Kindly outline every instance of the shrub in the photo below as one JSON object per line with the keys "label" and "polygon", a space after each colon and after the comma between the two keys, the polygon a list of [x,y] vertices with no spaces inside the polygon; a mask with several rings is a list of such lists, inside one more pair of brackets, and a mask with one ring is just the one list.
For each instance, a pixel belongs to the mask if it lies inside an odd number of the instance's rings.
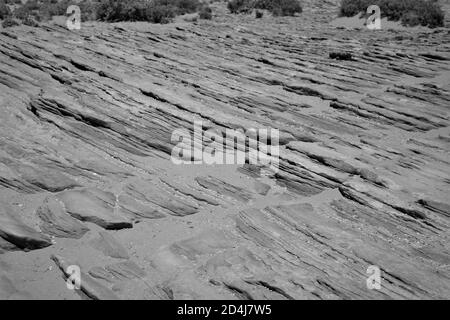
{"label": "shrub", "polygon": [[167,4],[167,5],[171,5],[176,7],[179,15],[182,15],[188,13],[193,13],[198,11],[201,6],[200,2],[197,0],[169,0]]}
{"label": "shrub", "polygon": [[207,20],[211,20],[212,18],[212,9],[208,6],[203,6],[199,13],[199,18],[202,19]]}
{"label": "shrub", "polygon": [[143,21],[145,21],[155,23],[159,23],[163,24],[168,23],[176,16],[176,8],[172,6],[154,4],[156,5],[150,5],[145,8],[145,12]]}
{"label": "shrub", "polygon": [[127,21],[142,20],[145,13],[145,9],[143,1],[121,0],[103,0],[99,5],[97,11],[97,18],[103,21],[115,22],[118,21]]}
{"label": "shrub", "polygon": [[231,13],[247,13],[255,9],[261,9],[270,11],[273,15],[278,16],[293,16],[297,13],[302,13],[302,8],[300,2],[297,0],[230,0],[227,5],[227,7]]}
{"label": "shrub", "polygon": [[[108,22],[131,21],[144,21],[156,23],[166,23],[171,21],[176,15],[180,15],[188,13],[193,13],[204,7],[199,0],[84,0],[80,1],[76,0],[28,0],[25,4],[16,9],[12,15],[16,18],[22,20],[28,19],[30,17],[37,21],[47,20],[54,16],[62,16],[66,15],[67,8],[72,4],[79,5],[81,12],[81,21],[96,20],[100,20]],[[211,16],[211,12],[204,11],[203,16],[206,20]],[[6,1],[14,2],[19,0],[0,0],[0,5]],[[0,15],[2,7],[0,6]]]}
{"label": "shrub", "polygon": [[55,8],[58,4],[54,4],[53,2],[49,1],[39,2],[36,0],[28,0],[27,2],[18,8],[13,12],[13,16],[18,19],[24,20],[28,18],[29,16],[33,17],[38,21],[50,19],[54,14]]}
{"label": "shrub", "polygon": [[8,6],[4,2],[0,1],[0,19],[4,19],[11,15],[11,12]]}
{"label": "shrub", "polygon": [[99,5],[97,11],[97,18],[103,21],[113,22],[124,21],[145,21],[157,23],[166,23],[168,22],[177,15],[196,12],[200,8],[200,4],[199,0],[155,0],[151,1],[141,0],[103,0]]}
{"label": "shrub", "polygon": [[421,24],[421,20],[418,13],[411,11],[408,12],[402,15],[401,19],[403,24],[409,26],[416,26]]}
{"label": "shrub", "polygon": [[362,0],[341,0],[340,10],[339,14],[340,16],[351,17],[363,12],[365,13],[367,9],[372,3],[369,2],[374,2],[376,1]]}
{"label": "shrub", "polygon": [[16,20],[9,16],[2,22],[2,26],[3,28],[7,28],[20,25],[20,23]]}
{"label": "shrub", "polygon": [[302,8],[298,0],[279,0],[275,1],[271,0],[272,1],[265,1],[270,3],[269,6],[268,10],[270,10],[274,15],[281,16],[293,16],[297,13],[301,13],[302,12]]}
{"label": "shrub", "polygon": [[[14,17],[21,20],[32,19],[36,21],[45,21],[50,19],[54,16],[62,16],[67,15],[67,9],[70,5],[74,4],[80,7],[82,21],[91,20],[96,20],[96,11],[98,4],[98,2],[94,0],[83,0],[77,3],[77,1],[73,0],[28,0],[26,3],[16,9],[13,13]],[[30,20],[28,24],[33,24]]]}
{"label": "shrub", "polygon": [[227,3],[227,7],[230,12],[231,13],[235,14],[242,13],[247,13],[251,11],[255,6],[255,1],[249,0],[231,0]]}
{"label": "shrub", "polygon": [[32,17],[31,16],[27,16],[26,18],[22,20],[22,23],[25,25],[33,27],[38,27],[39,25],[37,21]]}
{"label": "shrub", "polygon": [[18,8],[14,11],[14,17],[18,18],[19,19],[24,19],[28,16],[33,14],[33,13],[39,9],[39,6],[36,0],[30,0],[25,3],[25,4]]}
{"label": "shrub", "polygon": [[362,12],[365,13],[368,7],[373,4],[380,6],[382,17],[387,17],[389,20],[400,21],[405,25],[410,26],[422,25],[432,28],[444,26],[444,21],[445,15],[441,8],[436,0],[341,0],[340,16],[352,17]]}
{"label": "shrub", "polygon": [[263,11],[257,10],[255,12],[255,18],[256,18],[258,19],[263,17]]}
{"label": "shrub", "polygon": [[83,2],[78,3],[79,8],[80,6],[81,14],[81,18],[82,22],[88,21],[92,21],[97,20],[97,13],[100,2],[96,1],[86,0],[81,1]]}

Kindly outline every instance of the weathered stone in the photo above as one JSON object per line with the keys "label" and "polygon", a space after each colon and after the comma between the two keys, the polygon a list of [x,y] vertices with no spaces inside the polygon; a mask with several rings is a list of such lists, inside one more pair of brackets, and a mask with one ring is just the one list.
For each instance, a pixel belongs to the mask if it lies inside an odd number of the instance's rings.
{"label": "weathered stone", "polygon": [[126,187],[128,194],[137,199],[151,203],[167,210],[170,214],[178,216],[184,216],[192,214],[198,212],[198,205],[188,199],[184,199],[180,196],[176,196],[172,193],[167,192],[160,189],[157,189],[151,181],[141,181],[131,184]]}
{"label": "weathered stone", "polygon": [[120,280],[129,279],[142,278],[146,276],[146,272],[140,268],[137,264],[132,261],[126,261],[122,262],[106,266],[105,269],[109,272],[115,277]]}
{"label": "weathered stone", "polygon": [[138,201],[132,197],[127,195],[121,195],[118,197],[120,208],[126,212],[123,212],[133,216],[137,219],[145,218],[146,219],[159,219],[165,217],[165,215],[157,209],[148,204],[143,203]]}
{"label": "weathered stone", "polygon": [[11,207],[1,202],[0,207],[0,237],[21,249],[28,250],[32,250],[44,248],[52,245],[51,239],[47,236],[35,230],[21,221],[18,216],[18,213],[14,211]]}
{"label": "weathered stone", "polygon": [[[118,298],[113,292],[113,291],[104,286],[93,279],[88,275],[81,271],[80,276],[80,290],[90,298],[96,300],[118,300]],[[65,277],[70,277],[71,275],[68,270],[69,266],[74,265],[73,263],[66,261],[63,257],[56,255],[52,255],[52,259],[63,273]]]}
{"label": "weathered stone", "polygon": [[[301,17],[249,19],[243,15],[230,15],[223,2],[213,2],[214,19],[208,22],[157,25],[136,23],[115,24],[90,22],[74,33],[55,20],[34,28],[19,26],[0,32],[0,198],[17,210],[0,212],[0,250],[11,268],[0,281],[0,296],[7,298],[76,298],[48,262],[48,255],[63,252],[78,258],[89,271],[83,290],[95,298],[117,296],[134,299],[448,299],[450,290],[447,273],[450,254],[448,248],[449,122],[448,29],[410,29],[383,20],[383,32],[365,32],[365,19],[351,18],[350,28],[342,28],[329,21],[338,11],[339,0],[303,1],[304,13]],[[197,161],[211,144],[205,137],[207,129],[223,135],[230,129],[245,132],[251,129],[279,129],[279,156],[271,149],[277,162],[270,166],[255,162],[247,155],[245,164],[211,165]],[[367,269],[371,264],[381,267],[382,290],[366,290]],[[227,139],[216,144],[231,150],[256,151],[257,147]],[[187,147],[181,158],[189,163],[175,164],[171,156],[175,145]],[[30,253],[13,251],[50,245],[47,235],[57,236],[56,245]],[[122,229],[109,235],[124,242],[120,245],[107,236],[94,239],[101,229]],[[351,53],[351,57],[337,54],[330,60],[330,52]],[[176,132],[188,136],[182,141],[176,141]],[[91,276],[105,284],[99,288]],[[46,197],[57,200],[41,204]],[[91,231],[80,238],[88,226]]]}
{"label": "weathered stone", "polygon": [[53,197],[47,197],[42,204],[36,211],[37,216],[42,220],[41,229],[49,235],[62,238],[73,238],[78,239],[82,237],[85,233],[89,231],[89,228],[70,216],[65,210],[61,202]]}
{"label": "weathered stone", "polygon": [[124,259],[129,259],[129,255],[127,251],[123,245],[111,234],[105,231],[101,231],[103,232],[99,232],[99,238],[92,241],[92,243],[95,248],[103,252],[107,256],[115,258]]}
{"label": "weathered stone", "polygon": [[226,182],[216,178],[210,176],[206,177],[197,177],[196,180],[198,184],[207,189],[214,191],[220,195],[230,197],[242,202],[247,202],[254,197],[250,192],[241,188],[230,184]]}
{"label": "weathered stone", "polygon": [[267,195],[271,188],[270,186],[264,183],[257,181],[255,181],[254,185],[255,191],[259,194],[264,196]]}
{"label": "weathered stone", "polygon": [[71,190],[58,195],[58,197],[64,204],[66,210],[70,215],[79,220],[94,223],[106,229],[115,230],[115,229],[132,228],[132,223],[125,217],[121,216],[115,212],[115,195],[111,193],[102,191],[98,189],[84,189],[82,190]]}

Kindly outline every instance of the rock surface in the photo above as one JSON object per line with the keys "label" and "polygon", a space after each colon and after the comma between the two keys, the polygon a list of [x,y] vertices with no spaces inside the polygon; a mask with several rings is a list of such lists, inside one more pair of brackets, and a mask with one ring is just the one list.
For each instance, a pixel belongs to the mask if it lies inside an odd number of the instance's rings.
{"label": "rock surface", "polygon": [[30,250],[44,248],[52,245],[50,237],[34,229],[20,220],[17,213],[8,205],[1,203],[0,206],[0,236],[2,239],[3,249],[17,247],[26,250]]}
{"label": "rock surface", "polygon": [[89,229],[81,223],[69,215],[65,210],[62,203],[55,199],[50,197],[45,199],[43,205],[37,209],[36,214],[42,221],[41,228],[46,234],[63,238],[73,238],[80,239]]}
{"label": "rock surface", "polygon": [[116,203],[116,198],[114,194],[97,189],[87,189],[83,190],[73,190],[62,193],[58,197],[63,203],[68,214],[79,220],[94,223],[106,229],[114,229],[131,228],[132,226],[131,222],[125,217],[120,216],[114,211]]}
{"label": "rock surface", "polygon": [[113,258],[124,259],[129,259],[129,255],[127,251],[119,241],[113,236],[107,232],[103,231],[104,232],[99,232],[99,238],[93,241],[93,247],[94,247],[102,252],[106,255]]}
{"label": "rock surface", "polygon": [[[305,10],[301,17],[274,18],[227,14],[224,3],[214,3],[214,20],[160,25],[140,23],[103,24],[86,22],[76,33],[54,23],[37,28],[22,26],[0,31],[0,298],[133,299],[450,299],[450,235],[449,231],[450,141],[450,33],[449,28],[389,30],[342,29],[329,23],[337,13],[336,1],[305,1]],[[280,152],[278,168],[250,165],[174,164],[171,160],[173,131],[184,128],[193,138],[194,159],[206,144],[195,137],[194,121],[202,121],[202,131],[224,132],[228,129],[273,128],[280,129]],[[70,264],[59,255],[78,261],[83,272],[82,293],[69,291],[61,276]],[[368,266],[377,265],[382,271],[382,290],[369,290],[366,285]],[[330,52],[351,52],[352,60],[331,60]]]}
{"label": "rock surface", "polygon": [[[118,298],[113,292],[113,291],[92,279],[90,276],[82,272],[80,274],[80,290],[90,298],[96,300],[117,300]],[[60,269],[66,277],[70,277],[72,274],[69,273],[69,267],[73,265],[72,263],[68,262],[61,256],[53,255],[52,259]]]}

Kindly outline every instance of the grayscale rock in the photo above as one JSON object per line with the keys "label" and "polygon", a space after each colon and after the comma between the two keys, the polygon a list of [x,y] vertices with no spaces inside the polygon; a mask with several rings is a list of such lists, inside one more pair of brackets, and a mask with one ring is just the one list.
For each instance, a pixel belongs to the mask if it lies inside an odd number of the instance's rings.
{"label": "grayscale rock", "polygon": [[[253,12],[230,14],[226,1],[207,1],[212,11],[211,19],[202,19],[198,12],[175,17],[170,23],[81,21],[81,29],[68,30],[64,16],[0,29],[0,299],[79,299],[288,300],[336,300],[379,299],[444,300],[450,298],[450,3],[438,0],[446,14],[444,27],[405,27],[399,22],[382,20],[382,30],[368,30],[363,17],[338,17],[340,0],[302,0],[303,12],[290,16],[273,16],[268,9],[258,20]],[[71,290],[66,281],[71,278],[70,265],[81,268],[81,290]],[[380,289],[370,287],[371,270],[380,271]]]}

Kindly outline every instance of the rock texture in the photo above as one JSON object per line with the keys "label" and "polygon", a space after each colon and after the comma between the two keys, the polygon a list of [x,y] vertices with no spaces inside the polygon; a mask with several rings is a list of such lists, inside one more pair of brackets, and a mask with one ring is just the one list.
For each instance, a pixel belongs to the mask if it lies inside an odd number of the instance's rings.
{"label": "rock texture", "polygon": [[[450,297],[449,195],[450,175],[450,33],[449,28],[371,31],[362,29],[345,29],[328,24],[337,11],[331,1],[307,1],[302,16],[281,18],[229,15],[223,3],[214,3],[214,20],[160,25],[137,23],[102,24],[85,22],[80,31],[70,31],[55,23],[36,28],[23,26],[0,30],[0,298],[184,299],[355,299],[362,298],[401,299],[445,299]],[[204,130],[271,128],[280,129],[279,169],[249,165],[174,164],[169,160],[175,142],[170,140],[173,130],[186,129],[194,136],[193,121],[202,121]],[[83,273],[82,293],[69,291],[61,275],[69,265],[62,256],[78,263]],[[368,266],[378,265],[382,272],[382,290],[369,290],[366,285]],[[351,59],[337,60],[329,57],[332,52],[350,52]],[[202,149],[201,141],[194,140],[194,148]]]}
{"label": "rock texture", "polygon": [[18,214],[9,206],[1,203],[0,210],[0,236],[2,239],[2,248],[13,248],[17,247],[26,250],[30,250],[44,248],[51,245],[50,238],[34,229],[19,219]]}
{"label": "rock texture", "polygon": [[[92,279],[89,275],[82,273],[80,275],[80,290],[90,298],[96,300],[117,300],[118,298],[112,291],[105,287],[101,284]],[[70,277],[71,275],[68,271],[70,266],[73,265],[62,257],[53,254],[52,259],[55,263],[60,269],[63,273],[65,277]]]}
{"label": "rock texture", "polygon": [[63,238],[81,238],[89,229],[68,214],[65,210],[62,203],[53,198],[49,198],[45,199],[43,205],[37,209],[36,213],[40,220],[42,220],[41,229],[47,234]]}

